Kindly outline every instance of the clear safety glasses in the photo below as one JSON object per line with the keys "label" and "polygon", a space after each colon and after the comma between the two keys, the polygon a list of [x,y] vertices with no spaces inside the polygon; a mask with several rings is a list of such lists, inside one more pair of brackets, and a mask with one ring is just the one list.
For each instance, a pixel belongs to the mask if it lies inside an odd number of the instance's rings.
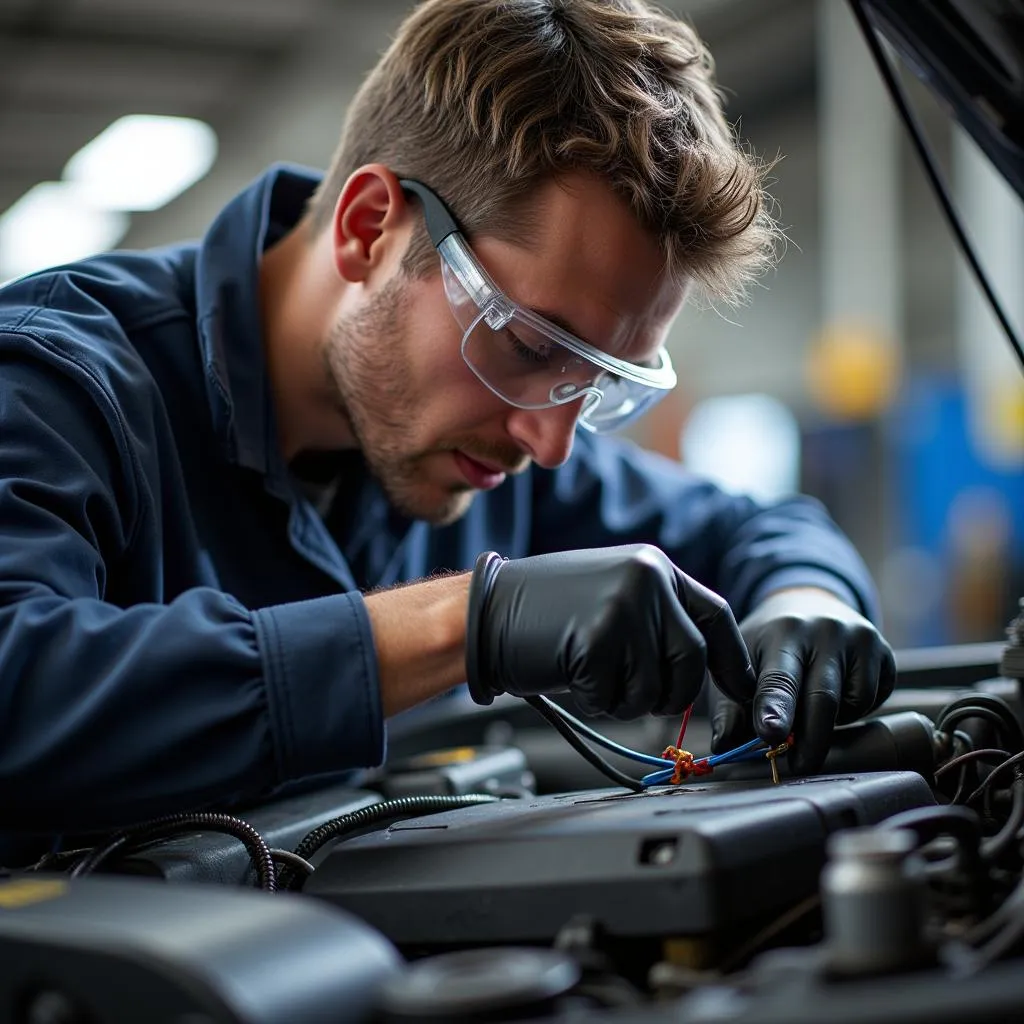
{"label": "clear safety glasses", "polygon": [[619,429],[643,414],[676,385],[676,376],[666,350],[660,349],[654,366],[641,365],[612,357],[530,310],[514,302],[497,287],[474,256],[447,207],[433,191],[418,181],[403,178],[399,184],[422,201],[429,237],[440,255],[445,293],[455,318],[463,330],[462,351],[463,359],[485,386],[511,405],[523,409],[542,409],[582,400],[578,423],[590,431],[603,433]]}

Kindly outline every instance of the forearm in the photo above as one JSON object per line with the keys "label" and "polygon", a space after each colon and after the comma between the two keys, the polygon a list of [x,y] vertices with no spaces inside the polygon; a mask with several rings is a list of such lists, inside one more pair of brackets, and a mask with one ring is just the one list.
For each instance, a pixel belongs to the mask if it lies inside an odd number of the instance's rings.
{"label": "forearm", "polygon": [[387,718],[465,681],[465,649],[466,615],[470,577],[469,573],[429,580],[369,595],[365,601],[371,624],[377,657],[383,713]]}

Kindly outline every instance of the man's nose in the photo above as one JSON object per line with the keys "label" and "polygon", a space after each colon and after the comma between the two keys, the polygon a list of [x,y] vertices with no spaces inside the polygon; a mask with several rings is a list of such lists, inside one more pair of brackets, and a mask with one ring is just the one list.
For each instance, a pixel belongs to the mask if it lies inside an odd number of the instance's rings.
{"label": "man's nose", "polygon": [[552,469],[564,464],[571,453],[577,420],[582,407],[582,401],[578,400],[561,405],[537,410],[513,409],[507,418],[506,427],[507,431],[533,461],[543,468]]}

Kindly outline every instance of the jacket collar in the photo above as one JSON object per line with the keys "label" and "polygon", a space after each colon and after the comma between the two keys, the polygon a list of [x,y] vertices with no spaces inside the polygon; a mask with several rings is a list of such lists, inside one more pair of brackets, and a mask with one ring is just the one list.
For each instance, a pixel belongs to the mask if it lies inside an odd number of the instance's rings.
{"label": "jacket collar", "polygon": [[216,429],[229,461],[264,474],[275,474],[281,463],[266,368],[260,312],[259,267],[263,251],[297,223],[322,176],[316,171],[289,165],[273,165],[232,200],[217,216],[199,246],[196,268],[196,298],[198,338],[204,364],[207,393]]}

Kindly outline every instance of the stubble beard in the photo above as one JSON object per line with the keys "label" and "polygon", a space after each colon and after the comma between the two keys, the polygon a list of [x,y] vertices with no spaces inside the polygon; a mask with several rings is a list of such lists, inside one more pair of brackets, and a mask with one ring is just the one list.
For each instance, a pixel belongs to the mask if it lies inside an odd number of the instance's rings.
{"label": "stubble beard", "polygon": [[453,486],[446,493],[424,481],[428,456],[444,449],[415,450],[416,395],[404,373],[405,359],[403,325],[406,321],[408,293],[404,280],[395,276],[360,314],[336,321],[322,351],[327,382],[340,414],[344,416],[361,450],[368,469],[381,486],[391,504],[404,516],[442,526],[455,521],[466,512],[475,493],[469,486]]}

